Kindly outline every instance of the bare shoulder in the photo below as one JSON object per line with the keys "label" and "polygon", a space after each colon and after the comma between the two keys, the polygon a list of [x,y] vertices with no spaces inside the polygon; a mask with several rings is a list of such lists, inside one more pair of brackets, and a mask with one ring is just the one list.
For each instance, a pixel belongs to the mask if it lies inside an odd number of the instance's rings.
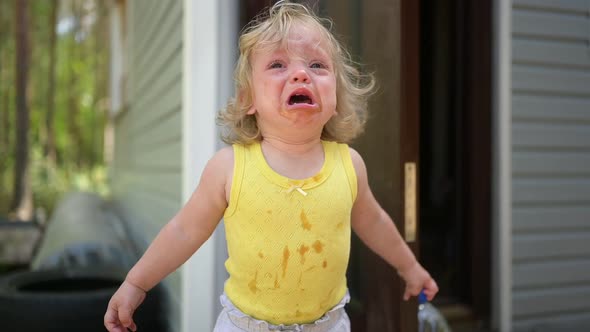
{"label": "bare shoulder", "polygon": [[369,185],[367,171],[365,163],[360,154],[354,149],[350,148],[350,155],[357,177],[357,196],[352,213],[352,224],[355,231],[365,227],[368,220],[377,220],[380,212],[379,206],[372,193]]}
{"label": "bare shoulder", "polygon": [[[232,146],[228,146],[218,150],[209,161],[203,173],[203,180],[210,181],[209,184],[217,188],[223,196],[226,202],[229,202],[229,196],[233,176],[234,160],[234,152]],[[207,176],[211,179],[206,180]]]}
{"label": "bare shoulder", "polygon": [[358,179],[366,179],[367,175],[366,174],[366,167],[364,161],[362,157],[356,150],[351,147],[349,147],[351,159]]}
{"label": "bare shoulder", "polygon": [[213,157],[210,159],[209,164],[217,167],[221,169],[229,169],[233,168],[233,164],[234,154],[232,146],[226,146],[215,153]]}
{"label": "bare shoulder", "polygon": [[208,162],[204,171],[204,175],[210,176],[215,178],[218,180],[224,180],[225,183],[228,179],[228,176],[231,176],[233,172],[234,156],[233,148],[230,146],[223,148],[216,152],[213,156]]}

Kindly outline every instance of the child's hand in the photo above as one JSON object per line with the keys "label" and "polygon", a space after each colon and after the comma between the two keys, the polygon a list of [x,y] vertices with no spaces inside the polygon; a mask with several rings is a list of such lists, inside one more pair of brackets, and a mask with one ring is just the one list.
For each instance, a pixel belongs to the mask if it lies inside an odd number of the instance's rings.
{"label": "child's hand", "polygon": [[127,281],[124,281],[109,302],[107,310],[104,319],[104,324],[109,332],[126,332],[129,330],[136,331],[137,327],[133,319],[133,314],[139,305],[142,303],[146,296],[146,292],[140,288]]}
{"label": "child's hand", "polygon": [[403,298],[407,301],[411,296],[418,296],[422,289],[430,302],[435,296],[439,290],[437,285],[433,278],[429,274],[417,261],[414,265],[408,268],[404,271],[399,271],[400,276],[403,278],[406,283],[406,287]]}

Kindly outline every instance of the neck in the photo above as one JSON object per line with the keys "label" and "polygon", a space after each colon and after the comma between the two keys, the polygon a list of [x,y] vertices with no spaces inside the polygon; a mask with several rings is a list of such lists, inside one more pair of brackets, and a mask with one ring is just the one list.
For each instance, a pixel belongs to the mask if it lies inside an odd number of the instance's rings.
{"label": "neck", "polygon": [[261,145],[278,151],[284,153],[291,155],[303,155],[313,151],[321,146],[321,141],[319,136],[311,138],[291,140],[271,135],[272,136],[264,136],[261,142]]}

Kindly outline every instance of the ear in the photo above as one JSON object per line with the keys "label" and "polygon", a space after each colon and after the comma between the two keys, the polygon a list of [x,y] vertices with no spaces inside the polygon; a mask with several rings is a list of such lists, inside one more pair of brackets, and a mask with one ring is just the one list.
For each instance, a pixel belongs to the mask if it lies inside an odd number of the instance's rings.
{"label": "ear", "polygon": [[[254,99],[252,96],[252,104],[246,114],[249,115],[254,115],[256,112],[256,110],[254,106]],[[242,90],[238,93],[239,102],[242,103],[244,102],[246,92]]]}

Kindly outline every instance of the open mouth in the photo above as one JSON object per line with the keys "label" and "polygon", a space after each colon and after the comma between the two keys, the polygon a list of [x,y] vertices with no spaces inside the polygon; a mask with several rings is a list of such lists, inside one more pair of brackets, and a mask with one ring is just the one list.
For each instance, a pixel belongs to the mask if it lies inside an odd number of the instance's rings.
{"label": "open mouth", "polygon": [[290,105],[313,105],[315,104],[313,100],[311,92],[304,88],[300,88],[295,90],[294,90],[289,97],[289,99],[287,103]]}
{"label": "open mouth", "polygon": [[288,104],[291,105],[300,104],[304,104],[313,105],[313,102],[310,96],[309,96],[305,94],[297,93],[289,97]]}

